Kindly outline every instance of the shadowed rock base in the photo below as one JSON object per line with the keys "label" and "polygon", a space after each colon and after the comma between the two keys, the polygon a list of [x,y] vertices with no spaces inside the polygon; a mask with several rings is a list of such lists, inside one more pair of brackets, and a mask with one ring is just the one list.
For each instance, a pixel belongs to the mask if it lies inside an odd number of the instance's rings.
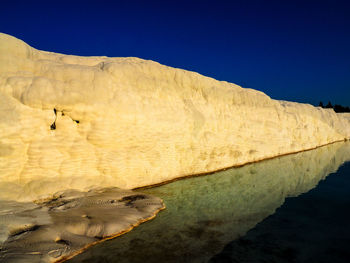
{"label": "shadowed rock base", "polygon": [[141,223],[154,218],[157,213],[165,207],[161,199],[152,196],[116,188],[101,188],[84,192],[69,190],[57,193],[51,199],[39,200],[34,203],[19,203],[12,201],[1,201],[0,217],[1,221],[0,243],[1,247],[0,256],[0,262],[62,262],[80,253],[85,249],[99,242],[125,233]]}

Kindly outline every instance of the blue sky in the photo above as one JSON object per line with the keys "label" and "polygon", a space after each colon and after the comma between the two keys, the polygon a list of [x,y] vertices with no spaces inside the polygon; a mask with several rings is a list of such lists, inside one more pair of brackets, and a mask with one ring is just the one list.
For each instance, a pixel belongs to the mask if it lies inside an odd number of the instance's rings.
{"label": "blue sky", "polygon": [[30,1],[2,0],[0,11],[0,32],[9,34],[21,39],[37,49],[62,53],[80,55],[133,56],[154,60],[166,65],[195,71],[207,76],[263,91],[272,98],[317,104],[322,100],[325,104],[329,100],[336,104],[350,105],[350,4],[345,1],[281,1],[256,0],[236,1],[206,0],[150,1],[73,1]]}

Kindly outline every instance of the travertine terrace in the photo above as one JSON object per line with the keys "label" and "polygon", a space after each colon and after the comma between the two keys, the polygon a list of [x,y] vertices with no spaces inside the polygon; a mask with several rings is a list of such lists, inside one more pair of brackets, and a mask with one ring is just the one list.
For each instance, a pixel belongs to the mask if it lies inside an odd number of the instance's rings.
{"label": "travertine terrace", "polygon": [[0,187],[0,199],[32,200],[59,190],[70,188],[81,190],[95,186],[112,186],[129,189],[155,184],[183,176],[213,171],[288,153],[296,152],[350,138],[350,120],[344,115],[305,104],[274,100],[261,92],[214,79],[192,72],[162,65],[156,62],[133,58],[83,57],[60,54],[36,50],[20,40],[5,34],[0,34]]}

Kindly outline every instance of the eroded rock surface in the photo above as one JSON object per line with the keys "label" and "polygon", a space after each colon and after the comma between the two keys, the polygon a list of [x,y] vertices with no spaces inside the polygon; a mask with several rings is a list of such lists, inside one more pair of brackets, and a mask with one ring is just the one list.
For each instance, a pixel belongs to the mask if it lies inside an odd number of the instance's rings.
{"label": "eroded rock surface", "polygon": [[55,194],[51,199],[38,200],[34,203],[20,203],[13,201],[1,201],[0,216],[0,262],[53,262],[63,260],[77,254],[87,247],[110,237],[117,236],[130,230],[135,226],[154,217],[164,206],[163,201],[159,198],[133,191],[114,188],[102,188],[83,192],[75,190],[68,190]]}

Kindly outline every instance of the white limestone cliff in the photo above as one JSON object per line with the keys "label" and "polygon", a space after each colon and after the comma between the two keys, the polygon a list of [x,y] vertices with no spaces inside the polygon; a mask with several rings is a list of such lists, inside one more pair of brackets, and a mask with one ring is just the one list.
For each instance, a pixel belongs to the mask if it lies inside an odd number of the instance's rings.
{"label": "white limestone cliff", "polygon": [[333,111],[305,104],[274,100],[261,92],[214,79],[192,72],[165,66],[155,62],[134,58],[83,57],[60,54],[36,50],[20,40],[5,34],[0,35],[0,199],[31,200],[50,193],[69,188],[81,190],[94,186],[114,186],[128,189],[155,184],[183,176],[213,171],[288,153],[296,152],[350,138],[350,119],[345,115],[337,114]]}

